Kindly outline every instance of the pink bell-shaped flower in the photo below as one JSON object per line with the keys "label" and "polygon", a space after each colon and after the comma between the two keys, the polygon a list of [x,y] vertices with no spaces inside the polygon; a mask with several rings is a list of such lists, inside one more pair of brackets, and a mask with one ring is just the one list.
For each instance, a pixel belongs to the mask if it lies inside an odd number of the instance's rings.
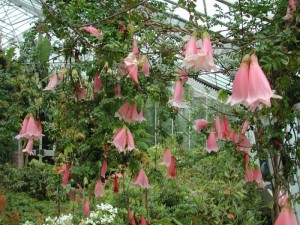
{"label": "pink bell-shaped flower", "polygon": [[43,130],[42,129],[42,125],[40,119],[40,117],[37,121],[36,125],[40,133],[42,134]]}
{"label": "pink bell-shaped flower", "polygon": [[123,127],[118,130],[117,131],[114,136],[113,138],[114,138],[113,142],[112,142],[116,147],[119,152],[122,152],[126,150],[126,149],[130,151],[134,149],[135,147],[134,140],[132,135],[130,131],[127,127]]}
{"label": "pink bell-shaped flower", "polygon": [[248,168],[249,160],[249,154],[247,153],[245,153],[244,156],[245,168],[247,169]]}
{"label": "pink bell-shaped flower", "polygon": [[186,56],[185,57],[183,61],[183,66],[187,68],[187,69],[200,70],[199,65],[199,57],[198,53],[200,52],[200,48],[197,42],[196,35],[197,34],[193,34],[193,35],[185,46],[185,50],[182,54]]}
{"label": "pink bell-shaped flower", "polygon": [[91,34],[91,35],[100,36],[102,35],[102,31],[95,28],[91,26],[87,26],[89,27],[82,27],[78,28],[82,31],[85,31]]}
{"label": "pink bell-shaped flower", "polygon": [[222,126],[222,138],[225,139],[229,139],[230,137],[230,133],[231,133],[229,124],[225,115],[223,115],[222,123],[221,128]]}
{"label": "pink bell-shaped flower", "polygon": [[249,169],[248,166],[246,167],[245,182],[249,182],[256,181],[259,187],[261,187],[261,188],[265,186],[264,182],[263,181],[262,174],[260,169],[259,166],[255,165],[254,169]]}
{"label": "pink bell-shaped flower", "polygon": [[133,104],[128,103],[130,102],[125,102],[118,110],[115,114],[115,117],[119,117],[119,119],[123,119],[126,122],[130,123],[141,122],[145,120],[144,116],[143,118],[143,114],[142,109],[139,114],[137,111],[137,105],[135,101]]}
{"label": "pink bell-shaped flower", "polygon": [[296,4],[295,0],[289,0],[289,5],[292,11],[296,11]]}
{"label": "pink bell-shaped flower", "polygon": [[104,158],[101,170],[101,177],[105,178],[106,170],[107,172],[107,162]]}
{"label": "pink bell-shaped flower", "polygon": [[178,78],[175,83],[175,86],[173,96],[171,100],[168,102],[173,103],[176,105],[174,106],[179,106],[183,104],[183,89],[181,81]]}
{"label": "pink bell-shaped flower", "polygon": [[30,155],[31,155],[34,153],[32,152],[33,148],[33,143],[34,141],[31,137],[30,140],[29,138],[26,146],[25,149],[22,150],[22,152],[25,152],[29,154]]}
{"label": "pink bell-shaped flower", "polygon": [[29,116],[31,117],[29,117],[25,133],[23,133],[22,137],[24,137],[28,139],[32,139],[36,140],[40,139],[43,135],[44,134],[41,134],[37,126],[36,125],[36,124],[32,115]]}
{"label": "pink bell-shaped flower", "polygon": [[278,200],[278,205],[280,206],[284,206],[284,205],[287,200],[289,196],[288,197],[288,192],[287,192],[283,195],[282,196],[280,192],[280,196],[281,195]]}
{"label": "pink bell-shaped flower", "polygon": [[168,166],[170,166],[171,162],[172,155],[170,150],[171,149],[167,148],[164,153],[163,157],[163,161],[162,164]]}
{"label": "pink bell-shaped flower", "polygon": [[147,223],[144,217],[141,215],[141,225],[147,225]]}
{"label": "pink bell-shaped flower", "polygon": [[135,147],[134,140],[132,135],[129,129],[127,128],[126,132],[127,140],[127,149],[130,151],[134,149]]}
{"label": "pink bell-shaped flower", "polygon": [[133,40],[133,48],[132,52],[135,54],[138,54],[139,52],[139,50],[136,39],[134,37]]}
{"label": "pink bell-shaped flower", "polygon": [[132,51],[125,59],[124,61],[126,69],[127,69],[128,74],[134,82],[136,84],[140,83],[138,81],[138,62],[136,56]]}
{"label": "pink bell-shaped flower", "polygon": [[207,127],[209,123],[207,123],[209,122],[203,119],[197,119],[199,120],[195,120],[195,124],[193,125],[193,129],[197,130],[195,131],[200,131],[206,127]]}
{"label": "pink bell-shaped flower", "polygon": [[177,162],[175,157],[173,156],[172,155],[170,164],[168,168],[167,175],[168,178],[172,178],[176,177],[177,172],[176,169],[176,162]]}
{"label": "pink bell-shaped flower", "polygon": [[208,139],[207,138],[206,148],[205,148],[207,152],[211,152],[211,151],[215,152],[219,151],[218,150],[217,140],[214,132],[210,132]]}
{"label": "pink bell-shaped flower", "polygon": [[298,225],[298,223],[296,217],[289,204],[287,203],[286,203],[276,220],[274,225]]}
{"label": "pink bell-shaped flower", "polygon": [[86,199],[84,205],[84,215],[87,216],[90,214],[90,208],[89,201],[90,200]]}
{"label": "pink bell-shaped flower", "polygon": [[260,103],[263,103],[265,106],[270,107],[271,105],[271,98],[281,98],[281,96],[275,95],[273,90],[271,90],[270,85],[264,73],[260,67],[258,63],[257,55],[253,54],[252,53],[251,58],[249,73],[248,92],[248,96],[246,100],[246,101],[249,106],[250,110],[253,111],[258,107]]}
{"label": "pink bell-shaped flower", "polygon": [[222,139],[223,136],[222,131],[222,127],[219,116],[217,115],[215,119],[215,128],[216,134],[218,139]]}
{"label": "pink bell-shaped flower", "polygon": [[[217,67],[214,64],[213,52],[211,43],[209,34],[206,31],[203,35],[202,41],[203,45],[201,50],[199,54],[200,56],[200,62],[202,62],[201,69],[203,69],[209,72],[213,72],[217,71]],[[200,54],[203,52],[205,54]]]}
{"label": "pink bell-shaped flower", "polygon": [[43,89],[46,90],[56,91],[55,90],[55,89],[57,85],[58,81],[57,80],[57,75],[55,74],[53,75],[52,75],[47,86]]}
{"label": "pink bell-shaped flower", "polygon": [[250,58],[250,54],[249,56],[248,54],[243,57],[242,62],[238,70],[233,82],[232,91],[232,95],[228,98],[227,103],[229,103],[232,105],[243,103],[247,106],[248,106],[246,102],[248,95],[248,82],[249,78]]}
{"label": "pink bell-shaped flower", "polygon": [[95,186],[94,193],[96,197],[103,197],[104,193],[104,191],[101,179],[98,179],[96,184]]}
{"label": "pink bell-shaped flower", "polygon": [[99,93],[101,91],[102,83],[100,76],[97,72],[94,77],[94,93]]}
{"label": "pink bell-shaped flower", "polygon": [[63,173],[62,182],[62,186],[65,188],[68,182],[70,174],[69,175],[69,170],[71,166],[70,163],[68,163],[64,165],[61,172]]}
{"label": "pink bell-shaped flower", "polygon": [[115,133],[113,138],[114,138],[113,142],[111,142],[115,145],[119,152],[121,152],[125,151],[127,139],[126,134],[126,128],[124,127],[119,129],[118,129],[116,133]]}
{"label": "pink bell-shaped flower", "polygon": [[148,178],[143,169],[140,169],[139,173],[137,175],[134,179],[133,184],[133,186],[140,187],[146,189],[148,189],[150,186],[148,180]]}
{"label": "pink bell-shaped flower", "polygon": [[127,216],[128,220],[128,224],[132,225],[136,225],[136,223],[134,217],[131,212],[129,208],[128,210]]}
{"label": "pink bell-shaped flower", "polygon": [[20,129],[19,134],[14,138],[18,139],[22,138],[26,132],[29,119],[29,118],[30,117],[26,116],[23,121],[22,124],[21,131]]}

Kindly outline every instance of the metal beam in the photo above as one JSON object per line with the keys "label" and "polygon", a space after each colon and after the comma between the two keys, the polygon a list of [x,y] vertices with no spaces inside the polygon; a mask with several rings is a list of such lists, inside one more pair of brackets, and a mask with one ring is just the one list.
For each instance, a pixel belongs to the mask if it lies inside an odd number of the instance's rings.
{"label": "metal beam", "polygon": [[39,3],[33,0],[31,0],[31,2],[32,4],[25,2],[21,0],[7,0],[12,3],[16,6],[24,10],[30,14],[31,14],[40,18],[42,17],[42,11],[40,7],[40,9],[34,6],[35,5],[42,6]]}

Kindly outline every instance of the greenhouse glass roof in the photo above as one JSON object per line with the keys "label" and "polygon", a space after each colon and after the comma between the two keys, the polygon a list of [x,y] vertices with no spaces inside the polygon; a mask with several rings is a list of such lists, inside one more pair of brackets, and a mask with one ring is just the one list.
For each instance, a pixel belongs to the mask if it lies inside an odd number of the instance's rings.
{"label": "greenhouse glass roof", "polygon": [[[0,47],[7,47],[13,44],[18,44],[22,39],[23,33],[33,26],[33,23],[42,17],[42,8],[40,0],[0,0]],[[203,88],[208,87],[217,90],[222,88],[230,91],[231,87],[229,76],[231,74],[213,73],[201,73],[200,76],[193,78],[198,82],[191,82],[193,87],[203,91]],[[205,17],[212,17],[216,12],[215,4],[218,4],[225,12],[229,10],[228,6],[236,1],[230,0],[197,0],[197,5],[196,10]],[[185,8],[177,8],[173,13],[179,17],[181,23],[188,20],[188,14]],[[223,20],[216,26],[211,29],[214,31],[226,31],[226,21]],[[177,4],[178,0],[162,0],[171,6]],[[221,50],[216,49],[215,55],[221,54]],[[195,87],[196,83],[201,84],[201,87]],[[204,22],[199,21],[199,25]]]}

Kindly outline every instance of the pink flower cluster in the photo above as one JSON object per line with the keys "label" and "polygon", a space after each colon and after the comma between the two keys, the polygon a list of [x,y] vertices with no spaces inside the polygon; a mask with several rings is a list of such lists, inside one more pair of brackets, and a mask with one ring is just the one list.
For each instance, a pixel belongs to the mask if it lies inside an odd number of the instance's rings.
{"label": "pink flower cluster", "polygon": [[128,103],[130,102],[125,102],[118,110],[115,114],[115,117],[119,117],[120,121],[122,118],[125,122],[130,123],[141,122],[145,120],[145,119],[143,116],[143,110],[141,110],[138,114],[137,109],[137,103],[135,102],[132,104]]}

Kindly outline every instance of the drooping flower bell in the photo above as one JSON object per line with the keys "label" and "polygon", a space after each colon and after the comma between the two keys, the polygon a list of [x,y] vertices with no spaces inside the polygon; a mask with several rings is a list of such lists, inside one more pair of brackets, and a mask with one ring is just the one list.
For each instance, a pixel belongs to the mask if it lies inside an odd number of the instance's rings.
{"label": "drooping flower bell", "polygon": [[91,27],[93,26],[90,26],[86,27],[82,27],[78,28],[82,31],[85,31],[91,34],[91,35],[100,36],[102,35],[102,31],[97,29],[98,28]]}
{"label": "drooping flower bell", "polygon": [[119,152],[125,152],[123,151],[128,150],[130,151],[134,149],[135,148],[134,141],[133,137],[130,131],[127,127],[123,127],[123,128],[118,129],[116,133],[114,135],[113,139],[114,139],[112,143],[114,144]]}
{"label": "drooping flower bell", "polygon": [[209,123],[207,123],[209,122],[203,119],[197,119],[199,120],[195,120],[195,124],[193,125],[193,129],[197,130],[195,131],[200,131],[206,127],[207,127]]}
{"label": "drooping flower bell", "polygon": [[55,74],[53,75],[52,75],[50,79],[48,84],[47,85],[44,89],[44,90],[48,90],[55,91],[55,89],[57,85],[58,81],[57,80],[57,75]]}
{"label": "drooping flower bell", "polygon": [[25,149],[22,150],[22,152],[26,152],[27,153],[30,155],[34,154],[33,153],[33,145],[34,141],[31,137],[30,140],[29,138],[26,146]]}
{"label": "drooping flower bell", "polygon": [[126,122],[130,123],[141,122],[145,120],[145,119],[143,116],[143,111],[141,110],[139,114],[137,111],[137,103],[135,102],[132,104],[128,103],[130,102],[125,102],[118,110],[115,114],[115,117],[119,117],[120,121],[122,119]]}
{"label": "drooping flower bell", "polygon": [[280,98],[282,97],[274,94],[274,90],[271,90],[270,85],[264,73],[260,67],[258,63],[258,59],[256,55],[252,53],[251,58],[250,67],[249,71],[248,92],[248,96],[246,101],[249,106],[249,110],[254,111],[262,102],[266,107],[271,107],[271,98]]}
{"label": "drooping flower bell", "polygon": [[249,77],[250,59],[250,54],[249,56],[248,54],[243,57],[242,62],[237,72],[233,82],[232,91],[232,95],[228,98],[227,103],[229,103],[232,105],[238,104],[242,103],[247,105],[245,106],[248,106],[246,102],[248,95],[248,81]]}
{"label": "drooping flower bell", "polygon": [[[217,71],[217,68],[214,63],[213,52],[211,43],[209,34],[206,31],[202,36],[202,41],[203,45],[201,50],[199,54],[201,56],[203,57],[200,57],[200,61],[204,64],[202,66],[204,70],[208,71],[209,72],[213,72]],[[205,53],[203,54],[201,55],[201,53]]]}
{"label": "drooping flower bell", "polygon": [[206,147],[207,148],[205,148],[207,152],[212,152],[210,151],[217,152],[218,150],[218,148],[216,136],[214,132],[210,132],[210,133],[207,140]]}
{"label": "drooping flower bell", "polygon": [[176,163],[177,161],[175,157],[173,156],[171,156],[171,160],[168,168],[167,175],[168,178],[172,178],[176,177],[177,172],[176,169]]}
{"label": "drooping flower bell", "polygon": [[256,183],[257,183],[260,188],[261,186],[261,188],[265,186],[265,183],[263,181],[262,174],[260,169],[259,166],[255,165],[254,168],[255,169],[250,169],[248,166],[246,167],[245,182],[249,182],[256,181]]}
{"label": "drooping flower bell", "polygon": [[[17,139],[24,137],[24,138],[36,140],[40,139],[43,135],[38,128],[32,115],[29,115],[31,116],[25,118],[22,125],[22,129],[20,130],[19,135],[16,136]],[[24,131],[25,129],[25,133]]]}
{"label": "drooping flower bell", "polygon": [[127,217],[128,220],[128,224],[132,225],[136,225],[136,223],[134,217],[131,212],[129,208],[128,210]]}
{"label": "drooping flower bell", "polygon": [[289,203],[286,203],[280,213],[276,220],[274,225],[298,225],[298,223],[294,212],[293,212]]}
{"label": "drooping flower bell", "polygon": [[138,61],[135,54],[136,53],[130,52],[126,58],[124,60],[125,66],[128,73],[128,74],[134,82],[134,83],[138,85]]}
{"label": "drooping flower bell", "polygon": [[118,181],[118,177],[115,173],[114,178],[113,185],[114,189],[114,193],[118,193],[119,192]]}
{"label": "drooping flower bell", "polygon": [[14,138],[19,139],[23,137],[24,137],[25,132],[26,132],[29,119],[29,116],[25,116],[24,121],[23,119],[21,130],[20,130],[18,135]]}
{"label": "drooping flower bell", "polygon": [[84,215],[87,216],[90,214],[90,208],[89,201],[90,200],[86,199],[84,205]]}
{"label": "drooping flower bell", "polygon": [[102,86],[102,82],[99,74],[97,72],[94,77],[94,93],[99,93],[101,90]]}
{"label": "drooping flower bell", "polygon": [[150,186],[148,180],[148,178],[146,174],[143,169],[140,169],[139,173],[136,176],[133,181],[133,186],[140,187],[144,189],[148,189]]}
{"label": "drooping flower bell", "polygon": [[168,166],[171,164],[171,160],[172,156],[171,152],[169,148],[167,148],[164,153],[163,157],[163,161],[162,164]]}
{"label": "drooping flower bell", "polygon": [[105,158],[103,161],[103,162],[101,170],[101,177],[105,178],[105,176],[107,169],[107,162]]}
{"label": "drooping flower bell", "polygon": [[147,57],[147,55],[143,55],[141,60],[142,64],[143,62],[142,67],[140,71],[143,72],[146,77],[149,77],[150,71],[150,65],[149,61]]}
{"label": "drooping flower bell", "polygon": [[144,217],[141,215],[141,225],[147,225],[147,223]]}
{"label": "drooping flower bell", "polygon": [[136,39],[134,37],[133,40],[133,48],[132,52],[135,54],[138,54],[139,52],[139,50]]}
{"label": "drooping flower bell", "polygon": [[123,97],[121,93],[121,85],[120,84],[116,84],[114,90],[116,99],[117,98],[122,98]]}
{"label": "drooping flower bell", "polygon": [[173,104],[178,107],[179,106],[183,104],[183,89],[182,84],[180,80],[181,79],[177,79],[175,83],[175,86],[173,96],[171,100],[169,100],[169,103]]}
{"label": "drooping flower bell", "polygon": [[230,139],[230,133],[231,133],[229,124],[225,115],[223,115],[222,122],[222,126],[221,124],[222,130],[222,138],[226,140],[229,139]]}
{"label": "drooping flower bell", "polygon": [[101,179],[98,179],[96,185],[95,184],[94,195],[97,197],[103,197],[104,193],[104,190],[103,185]]}
{"label": "drooping flower bell", "polygon": [[239,136],[239,140],[237,144],[237,149],[235,150],[243,152],[248,153],[249,150],[248,149],[252,148],[253,145],[252,144],[249,140],[245,134],[241,133]]}

